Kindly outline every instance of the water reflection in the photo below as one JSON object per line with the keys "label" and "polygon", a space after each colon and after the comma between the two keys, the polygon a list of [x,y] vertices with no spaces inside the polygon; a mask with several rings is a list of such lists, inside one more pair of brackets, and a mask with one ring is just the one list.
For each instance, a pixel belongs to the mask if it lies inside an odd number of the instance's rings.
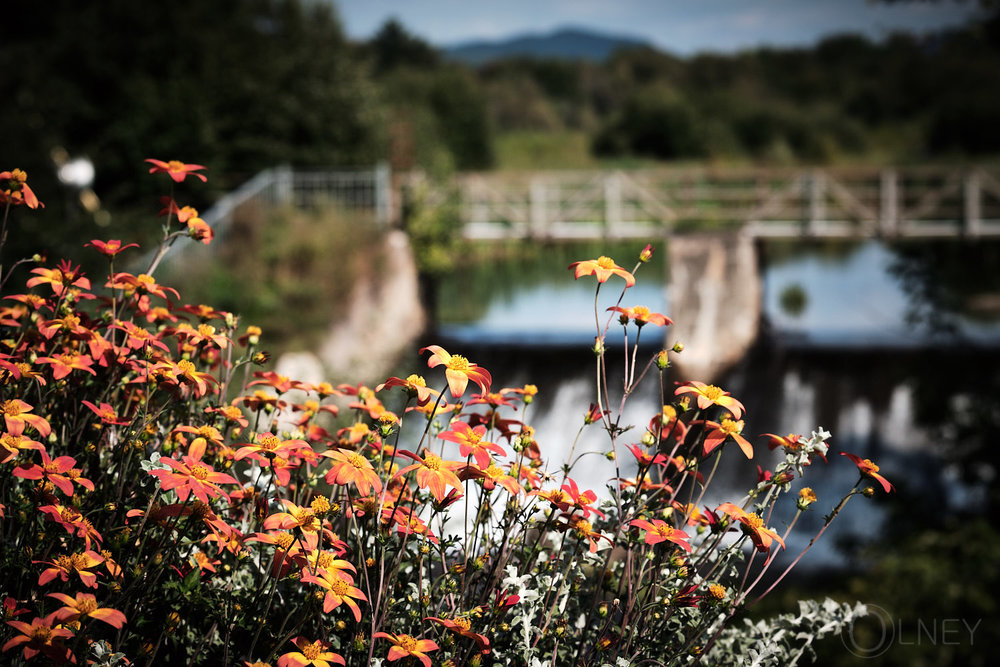
{"label": "water reflection", "polygon": [[[957,325],[951,331],[916,324],[913,315],[925,305],[914,301],[936,277],[901,263],[914,253],[912,245],[905,253],[876,241],[819,245],[771,244],[764,246],[764,327],[756,345],[719,383],[743,401],[749,413],[747,433],[808,433],[821,425],[833,432],[834,448],[878,460],[884,473],[920,512],[956,512],[989,505],[988,495],[995,466],[978,478],[952,456],[957,443],[948,437],[949,419],[982,376],[993,377],[1000,368],[1000,323],[997,318],[970,316],[959,307],[935,316]],[[529,415],[544,454],[556,462],[566,455],[594,393],[594,358],[589,349],[594,337],[594,281],[574,281],[565,267],[572,261],[597,254],[564,247],[533,257],[530,267],[513,258],[499,266],[469,270],[448,283],[459,286],[439,295],[441,322],[435,339],[492,370],[497,387],[536,383],[541,392]],[[851,501],[832,534],[815,548],[809,559],[813,566],[843,562],[834,545],[873,539],[890,527],[885,503],[859,498]],[[719,471],[711,503],[737,498],[756,482],[756,463],[768,468],[777,456],[760,447],[753,463],[731,455],[729,466]],[[809,482],[821,497],[821,507],[831,508],[857,478],[856,468],[838,454]],[[644,267],[626,305],[642,304],[669,314],[664,281],[667,266]],[[637,425],[622,443],[637,441],[660,402],[659,388],[652,382],[630,398],[622,423]],[[573,474],[582,487],[600,489],[616,473],[600,453],[584,456]],[[824,508],[805,516],[788,551],[794,555],[822,525]],[[607,435],[591,426],[575,451],[604,452]],[[800,286],[804,299],[798,314],[781,310],[781,294],[791,285]],[[617,302],[613,280],[601,292],[600,311]],[[645,333],[644,353],[654,354],[663,342]],[[624,477],[635,474],[628,455],[621,451]],[[972,264],[961,268],[982,275],[991,268]],[[617,361],[620,351],[612,347],[608,358]],[[614,256],[622,264],[627,253]],[[791,510],[776,523],[790,519]]]}

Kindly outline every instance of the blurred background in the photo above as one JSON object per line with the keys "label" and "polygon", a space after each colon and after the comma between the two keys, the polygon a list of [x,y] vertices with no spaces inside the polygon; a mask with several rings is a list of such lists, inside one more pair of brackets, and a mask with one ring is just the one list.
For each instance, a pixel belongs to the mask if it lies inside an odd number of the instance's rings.
{"label": "blurred background", "polygon": [[[759,287],[756,306],[734,297],[723,277],[708,304],[742,334],[710,377],[748,405],[747,434],[830,429],[835,448],[876,459],[898,493],[853,501],[797,576],[750,614],[795,610],[796,597],[827,595],[876,605],[886,612],[818,646],[822,664],[987,665],[983,650],[999,639],[997,434],[1000,430],[1000,242],[989,233],[1000,218],[1000,11],[993,2],[868,2],[861,0],[672,3],[658,0],[476,3],[447,1],[183,0],[160,2],[50,0],[6,6],[0,26],[2,169],[23,168],[46,208],[43,214],[14,216],[4,260],[36,253],[79,260],[93,277],[106,269],[79,247],[92,237],[156,243],[165,179],[146,175],[145,157],[207,165],[207,186],[178,186],[178,202],[196,206],[217,229],[217,243],[208,250],[184,240],[166,271],[186,301],[208,303],[261,325],[276,357],[328,345],[331,326],[356,312],[358,285],[379,286],[397,265],[383,246],[389,229],[405,229],[429,325],[366,377],[330,376],[334,382],[377,382],[394,369],[413,372],[421,343],[438,342],[493,370],[501,387],[535,382],[541,390],[534,416],[542,446],[558,452],[592,400],[593,283],[571,280],[567,264],[606,253],[630,269],[646,241],[658,247],[653,261],[641,269],[634,299],[681,322],[683,291],[701,284],[680,282],[674,235],[737,232],[752,218],[794,223],[791,233],[753,236],[752,278]],[[835,454],[818,505],[832,507],[856,470]],[[621,238],[608,225],[629,212],[640,211],[646,238]],[[588,239],[567,240],[546,223],[603,223]],[[734,492],[756,482],[756,466],[748,463],[723,477]],[[944,230],[927,239],[901,233],[910,221]],[[658,399],[654,393],[635,397],[638,425]],[[396,310],[406,290],[387,295],[377,307]],[[658,340],[646,330],[651,353],[679,336]],[[801,529],[822,526],[822,508]],[[822,234],[831,220],[844,234]]]}

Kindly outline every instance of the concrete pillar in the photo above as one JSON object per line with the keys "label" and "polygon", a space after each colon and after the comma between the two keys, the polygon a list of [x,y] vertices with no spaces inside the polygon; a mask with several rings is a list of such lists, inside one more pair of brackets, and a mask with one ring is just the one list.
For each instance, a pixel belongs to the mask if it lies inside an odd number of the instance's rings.
{"label": "concrete pillar", "polygon": [[668,248],[670,272],[668,286],[669,315],[675,324],[668,329],[666,347],[677,341],[684,343],[684,351],[676,356],[678,372],[682,378],[711,382],[743,357],[757,336],[762,312],[762,282],[758,269],[757,252],[753,238],[748,234],[736,232],[725,234],[702,234],[671,237]]}

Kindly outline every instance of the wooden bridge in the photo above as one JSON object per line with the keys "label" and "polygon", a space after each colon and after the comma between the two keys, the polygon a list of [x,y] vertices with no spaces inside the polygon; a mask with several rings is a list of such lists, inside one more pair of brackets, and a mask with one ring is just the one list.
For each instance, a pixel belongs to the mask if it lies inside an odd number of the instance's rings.
{"label": "wooden bridge", "polygon": [[[466,238],[479,240],[522,238],[562,240],[581,239],[634,239],[661,238],[668,232],[742,230],[754,237],[975,237],[1000,235],[1000,171],[983,168],[834,168],[792,169],[682,167],[663,169],[559,172],[471,173],[457,175],[451,187],[457,190]],[[445,191],[439,187],[436,193],[443,198]]]}

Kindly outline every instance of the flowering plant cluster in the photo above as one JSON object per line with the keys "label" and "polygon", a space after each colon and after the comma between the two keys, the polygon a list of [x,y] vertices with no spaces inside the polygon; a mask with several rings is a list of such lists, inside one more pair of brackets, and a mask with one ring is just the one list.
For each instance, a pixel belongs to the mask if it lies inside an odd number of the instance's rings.
{"label": "flowering plant cluster", "polygon": [[[0,597],[3,601],[0,652],[5,663],[278,665],[583,665],[718,663],[727,624],[753,597],[768,593],[788,569],[766,578],[796,521],[780,529],[771,519],[779,501],[797,505],[796,518],[818,500],[809,487],[792,488],[817,459],[827,461],[829,433],[764,437],[768,447],[784,451],[784,461],[759,476],[747,495],[714,505],[702,503],[725,451],[752,458],[756,447],[744,434],[745,409],[739,400],[715,385],[667,381],[674,348],[639,355],[642,327],[669,327],[670,319],[643,306],[621,306],[650,247],[631,272],[605,257],[572,264],[576,279],[595,276],[595,402],[581,413],[579,426],[606,432],[607,489],[580,489],[573,472],[583,453],[552,464],[528,420],[538,390],[533,386],[496,388],[490,371],[435,344],[424,348],[426,376],[393,377],[376,386],[307,383],[252,368],[267,361],[256,326],[241,326],[236,316],[204,305],[181,305],[178,293],[153,278],[156,266],[177,237],[211,242],[211,230],[192,208],[176,203],[172,188],[192,176],[205,180],[203,166],[149,159],[151,174],[167,174],[172,193],[163,199],[164,236],[146,271],[137,275],[116,270],[117,257],[135,244],[94,240],[86,245],[107,258],[108,274],[92,280],[70,261],[31,269],[24,292],[3,292],[0,315]],[[629,430],[620,423],[625,403],[641,381],[659,382],[661,399],[642,428]],[[14,207],[42,208],[21,171],[0,172],[3,229]],[[892,488],[873,462],[849,455],[859,479],[827,516],[822,533],[852,495]],[[611,386],[604,342],[616,316],[626,335],[624,382]],[[603,326],[596,298],[605,282],[621,277],[626,284]],[[622,475],[623,460],[632,460],[635,477]]]}

